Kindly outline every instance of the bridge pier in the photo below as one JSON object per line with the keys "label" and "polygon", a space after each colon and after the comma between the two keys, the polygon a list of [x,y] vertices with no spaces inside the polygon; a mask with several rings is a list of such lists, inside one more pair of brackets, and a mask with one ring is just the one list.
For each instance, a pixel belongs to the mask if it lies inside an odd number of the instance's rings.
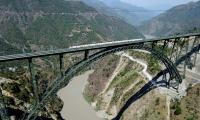
{"label": "bridge pier", "polygon": [[[199,52],[196,52],[195,54],[194,63],[194,67],[196,65],[197,55],[198,54],[200,54]],[[195,41],[196,39],[196,41],[197,46],[200,42],[200,37],[196,37]],[[199,47],[199,49],[200,49],[200,48]]]}
{"label": "bridge pier", "polygon": [[33,91],[34,95],[36,98],[35,105],[38,101],[39,103],[39,96],[38,89],[37,85],[38,87],[37,82],[35,78],[35,73],[33,61],[33,58],[29,58],[28,60],[28,64],[30,76],[31,84],[32,82]]}
{"label": "bridge pier", "polygon": [[154,49],[157,44],[158,41],[154,41],[153,43],[152,41],[152,45],[151,48]]}
{"label": "bridge pier", "polygon": [[[189,60],[189,56],[184,62],[184,68],[183,79],[185,79],[186,75],[187,64]],[[189,49],[189,43],[189,38],[185,38],[188,39],[188,40],[184,41],[186,42],[185,47],[185,54],[187,54]]]}
{"label": "bridge pier", "polygon": [[168,45],[169,41],[169,40],[165,40],[163,46],[163,52]]}
{"label": "bridge pier", "polygon": [[65,72],[64,67],[64,55],[63,54],[59,54],[59,58],[60,66],[60,71],[61,77],[63,77]]}
{"label": "bridge pier", "polygon": [[170,56],[170,60],[172,61],[173,55],[175,48],[178,38],[174,40],[176,41],[173,42],[173,45]]}
{"label": "bridge pier", "polygon": [[84,60],[87,60],[89,56],[89,50],[85,50],[84,53]]}

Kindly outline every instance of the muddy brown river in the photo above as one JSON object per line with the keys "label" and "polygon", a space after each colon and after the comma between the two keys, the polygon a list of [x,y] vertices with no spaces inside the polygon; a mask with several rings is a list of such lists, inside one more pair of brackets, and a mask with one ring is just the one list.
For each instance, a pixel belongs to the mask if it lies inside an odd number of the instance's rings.
{"label": "muddy brown river", "polygon": [[58,94],[63,101],[64,102],[64,106],[61,112],[62,117],[67,120],[104,120],[102,119],[97,117],[95,110],[92,107],[92,106],[87,103],[83,97],[82,93],[84,88],[87,83],[87,80],[89,76],[93,71],[88,71],[83,74],[74,78],[73,79],[69,84],[69,85],[59,91]]}

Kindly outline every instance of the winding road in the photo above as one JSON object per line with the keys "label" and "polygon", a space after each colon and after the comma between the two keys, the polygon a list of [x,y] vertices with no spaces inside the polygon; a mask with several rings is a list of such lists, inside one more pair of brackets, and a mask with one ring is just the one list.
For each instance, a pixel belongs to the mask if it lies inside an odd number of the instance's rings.
{"label": "winding road", "polygon": [[152,80],[153,76],[152,78],[152,74],[151,76],[147,71],[148,65],[144,62],[143,61],[138,59],[134,59],[133,57],[126,53],[122,53],[122,56],[126,57],[130,60],[136,62],[141,65],[143,66],[143,68],[142,73],[146,76],[149,81]]}

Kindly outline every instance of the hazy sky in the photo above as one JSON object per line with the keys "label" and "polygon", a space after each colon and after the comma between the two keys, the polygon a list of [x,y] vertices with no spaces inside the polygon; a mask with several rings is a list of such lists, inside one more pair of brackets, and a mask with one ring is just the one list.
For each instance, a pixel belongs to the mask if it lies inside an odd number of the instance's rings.
{"label": "hazy sky", "polygon": [[192,1],[199,1],[197,0],[121,0],[121,1],[134,4],[135,5],[143,7],[149,9],[157,10],[159,9],[163,10],[168,9],[176,5],[182,4],[185,3]]}

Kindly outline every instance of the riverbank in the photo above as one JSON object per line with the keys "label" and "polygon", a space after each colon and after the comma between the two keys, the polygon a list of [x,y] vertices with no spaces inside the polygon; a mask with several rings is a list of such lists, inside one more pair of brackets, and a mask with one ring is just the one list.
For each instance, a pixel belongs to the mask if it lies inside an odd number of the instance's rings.
{"label": "riverbank", "polygon": [[67,120],[104,120],[102,119],[97,117],[95,110],[93,109],[91,105],[87,103],[82,94],[85,86],[87,83],[88,78],[91,73],[93,73],[92,69],[91,71],[84,72],[83,74],[73,78],[69,85],[62,89],[58,92],[58,96],[63,100],[64,104],[63,108],[61,112],[62,117]]}

